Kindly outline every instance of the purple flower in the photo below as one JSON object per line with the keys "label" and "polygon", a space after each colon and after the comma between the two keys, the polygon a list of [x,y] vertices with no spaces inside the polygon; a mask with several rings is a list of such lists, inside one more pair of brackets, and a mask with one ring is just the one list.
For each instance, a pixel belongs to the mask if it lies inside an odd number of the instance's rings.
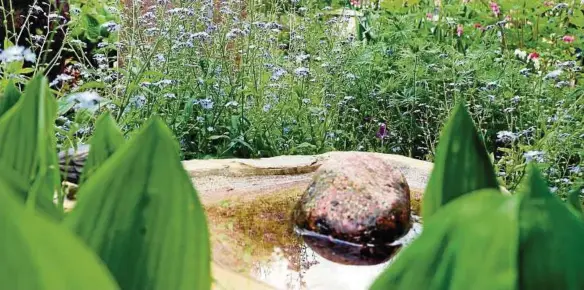
{"label": "purple flower", "polygon": [[387,131],[386,125],[385,123],[381,123],[379,127],[379,129],[376,135],[376,137],[383,140],[384,139],[388,136]]}

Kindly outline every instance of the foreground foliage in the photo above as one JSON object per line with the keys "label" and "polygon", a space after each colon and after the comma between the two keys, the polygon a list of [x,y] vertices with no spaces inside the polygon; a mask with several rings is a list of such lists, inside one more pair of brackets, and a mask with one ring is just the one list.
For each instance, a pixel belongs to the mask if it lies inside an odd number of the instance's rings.
{"label": "foreground foliage", "polygon": [[178,145],[167,127],[155,117],[126,143],[109,115],[101,117],[91,148],[89,166],[78,193],[80,197],[74,211],[62,218],[63,212],[52,203],[52,196],[60,183],[56,163],[56,149],[50,124],[54,122],[56,110],[54,98],[48,93],[48,83],[44,77],[35,77],[26,87],[24,93],[13,102],[13,96],[9,96],[10,103],[3,96],[1,104],[13,104],[0,117],[0,133],[3,137],[0,158],[0,203],[3,208],[0,213],[3,234],[0,240],[0,255],[8,268],[3,271],[2,282],[13,289],[209,289],[211,284],[209,239],[205,216],[196,192],[180,161]]}
{"label": "foreground foliage", "polygon": [[494,180],[494,173],[480,139],[474,137],[477,131],[463,106],[458,106],[445,129],[439,143],[436,163],[423,199],[424,230],[420,237],[399,254],[395,262],[373,283],[372,290],[393,289],[583,289],[584,279],[578,272],[584,267],[584,252],[581,248],[584,238],[584,228],[580,200],[574,205],[563,202],[549,191],[548,186],[535,166],[531,166],[517,193],[512,196],[505,195],[491,182],[485,180]]}
{"label": "foreground foliage", "polygon": [[[108,113],[101,117],[92,140],[90,170],[85,173],[76,208],[66,216],[47,199],[55,185],[53,174],[56,153],[54,139],[45,125],[55,116],[54,99],[47,92],[47,80],[36,76],[21,94],[13,87],[0,100],[6,110],[0,117],[0,133],[11,138],[3,138],[0,159],[0,252],[3,285],[15,289],[211,289],[209,234],[205,216],[196,191],[180,162],[179,147],[168,128],[158,118],[153,118],[127,142]],[[584,229],[582,206],[574,190],[567,204],[551,193],[536,167],[532,166],[514,196],[502,194],[494,178],[494,173],[483,144],[465,106],[461,103],[456,106],[443,132],[437,154],[435,167],[424,196],[424,230],[421,236],[398,255],[397,260],[372,285],[371,289],[584,289],[584,278],[577,272],[584,267]]]}

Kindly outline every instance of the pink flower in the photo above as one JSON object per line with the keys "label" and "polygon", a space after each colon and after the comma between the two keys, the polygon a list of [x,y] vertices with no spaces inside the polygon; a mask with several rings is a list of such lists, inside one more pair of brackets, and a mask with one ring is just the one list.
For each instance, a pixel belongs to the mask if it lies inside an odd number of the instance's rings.
{"label": "pink flower", "polygon": [[456,32],[458,37],[461,37],[463,33],[463,26],[462,24],[458,24]]}
{"label": "pink flower", "polygon": [[570,35],[566,35],[562,37],[562,39],[565,43],[569,43],[569,44],[574,42],[575,41],[575,37]]}
{"label": "pink flower", "polygon": [[384,139],[388,136],[387,132],[387,128],[385,123],[381,123],[378,132],[376,133],[376,137],[383,140]]}
{"label": "pink flower", "polygon": [[430,21],[433,19],[433,14],[429,12],[427,13],[426,14],[426,19]]}
{"label": "pink flower", "polygon": [[361,4],[360,3],[359,0],[350,0],[351,5],[357,7]]}
{"label": "pink flower", "polygon": [[498,17],[500,13],[500,9],[499,5],[495,2],[491,1],[489,5],[490,5],[490,6],[491,11],[496,15],[494,16]]}
{"label": "pink flower", "polygon": [[531,52],[528,56],[528,60],[536,60],[541,56],[536,52]]}

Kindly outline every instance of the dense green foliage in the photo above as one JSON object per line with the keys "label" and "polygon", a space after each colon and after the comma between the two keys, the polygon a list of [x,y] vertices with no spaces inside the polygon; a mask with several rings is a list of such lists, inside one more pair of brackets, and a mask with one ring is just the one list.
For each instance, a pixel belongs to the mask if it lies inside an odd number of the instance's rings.
{"label": "dense green foliage", "polygon": [[[289,7],[267,4],[271,2],[222,1],[220,18],[207,2],[197,1],[128,9],[121,15],[126,26],[121,32],[123,71],[114,95],[104,95],[108,108],[127,133],[153,115],[160,116],[179,139],[184,158],[262,157],[289,154],[311,154],[334,150],[353,150],[395,153],[433,161],[439,132],[454,104],[464,101],[483,141],[497,167],[496,174],[509,190],[514,190],[523,176],[527,162],[536,162],[553,190],[564,196],[583,182],[583,122],[582,57],[577,54],[583,38],[580,23],[582,4],[552,5],[537,1],[506,1],[497,5],[497,14],[487,1],[437,1],[409,1],[405,8],[402,1],[382,1],[380,10],[360,8],[363,17],[343,16],[352,10],[336,10],[346,4],[333,0],[331,9],[320,2],[300,1]],[[91,133],[91,122],[81,122],[77,134],[82,140]],[[368,37],[359,37],[349,25],[355,19]]]}
{"label": "dense green foliage", "polygon": [[[354,150],[393,153],[434,161],[438,134],[454,104],[464,101],[496,168],[496,177],[513,192],[525,173],[526,163],[536,163],[553,191],[563,197],[583,184],[584,92],[582,84],[584,6],[580,3],[555,3],[551,1],[477,1],[384,0],[374,9],[376,1],[220,1],[219,7],[210,1],[163,1],[164,5],[138,4],[122,8],[111,2],[71,0],[71,18],[63,52],[90,45],[94,54],[77,63],[51,86],[58,99],[57,135],[59,148],[68,148],[92,136],[98,111],[109,111],[125,135],[141,126],[152,116],[159,116],[180,140],[182,158],[258,157],[291,154],[310,154],[336,150]],[[23,74],[21,61],[3,61],[1,91],[7,86],[8,76]],[[117,58],[120,68],[107,65]]]}
{"label": "dense green foliage", "polygon": [[[91,143],[91,172],[80,186],[78,205],[63,218],[60,208],[44,201],[55,185],[55,144],[48,125],[58,110],[44,77],[34,77],[19,98],[0,117],[0,132],[11,138],[3,138],[0,160],[0,223],[3,234],[0,238],[0,256],[4,262],[2,282],[12,288],[57,289],[211,289],[209,234],[205,216],[196,191],[180,162],[179,147],[168,128],[156,117],[149,121],[128,141],[123,140],[116,125],[108,114],[101,116]],[[372,289],[578,289],[584,288],[584,278],[579,271],[584,265],[584,252],[580,247],[584,239],[584,226],[581,203],[573,198],[577,193],[572,194],[568,204],[551,193],[536,167],[532,164],[515,195],[505,195],[498,190],[487,154],[465,106],[461,103],[456,106],[442,134],[432,175],[424,196],[424,206],[429,206],[422,235],[398,255],[396,261],[372,284]],[[17,129],[20,136],[11,136]]]}
{"label": "dense green foliage", "polygon": [[[581,248],[584,238],[584,224],[580,210],[575,210],[551,193],[536,167],[532,165],[518,192],[512,196],[504,195],[492,184],[485,184],[483,176],[493,175],[492,169],[487,172],[483,162],[478,162],[486,153],[480,142],[461,142],[461,140],[475,140],[473,126],[463,107],[457,107],[441,137],[437,155],[436,168],[424,196],[424,206],[431,205],[429,212],[424,208],[424,229],[420,237],[399,254],[397,260],[373,283],[372,290],[395,289],[583,289],[584,279],[578,272],[584,265],[584,252]],[[462,160],[453,162],[443,158],[442,153]],[[451,130],[454,128],[469,128],[470,130]],[[458,155],[453,154],[453,148],[457,148]]]}
{"label": "dense green foliage", "polygon": [[[211,289],[209,238],[205,215],[194,188],[180,161],[179,148],[170,131],[159,119],[154,118],[126,143],[113,120],[107,114],[99,119],[90,153],[89,170],[84,176],[85,180],[79,190],[80,197],[73,212],[63,217],[60,177],[56,163],[56,148],[52,129],[57,110],[54,98],[49,92],[46,78],[37,76],[28,83],[22,96],[0,116],[0,133],[2,140],[0,155],[0,193],[2,236],[0,240],[0,256],[4,262],[2,282],[7,288],[20,289]],[[52,201],[53,194],[60,198],[57,207]]]}

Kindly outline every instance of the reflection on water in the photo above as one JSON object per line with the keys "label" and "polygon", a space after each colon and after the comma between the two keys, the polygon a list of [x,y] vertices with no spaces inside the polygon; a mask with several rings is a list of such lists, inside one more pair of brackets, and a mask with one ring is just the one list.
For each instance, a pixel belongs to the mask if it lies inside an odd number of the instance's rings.
{"label": "reflection on water", "polygon": [[[392,259],[380,264],[364,266],[360,265],[345,265],[334,262],[320,255],[304,243],[300,248],[299,254],[300,256],[299,263],[290,260],[297,260],[294,258],[290,259],[289,253],[285,253],[280,248],[275,247],[271,256],[267,261],[258,261],[251,270],[251,275],[255,278],[268,284],[278,289],[286,290],[315,289],[356,290],[367,289],[378,275],[394,260]],[[420,223],[416,222],[406,236],[396,243],[405,246],[415,239],[421,232],[422,227]]]}
{"label": "reflection on water", "polygon": [[340,240],[314,232],[301,229],[295,227],[295,232],[302,237],[305,244],[313,251],[332,262],[345,265],[376,265],[387,261],[401,248],[402,244],[390,245],[362,245]]}
{"label": "reflection on water", "polygon": [[[342,251],[338,248],[324,252],[310,248],[305,241],[296,234],[290,223],[290,214],[303,189],[281,192],[245,201],[231,201],[207,207],[213,254],[213,261],[233,271],[251,276],[280,290],[297,290],[301,289],[314,290],[324,289],[343,290],[357,290],[366,289],[374,280],[392,261],[377,260],[367,266],[344,265],[329,260],[342,261]],[[394,245],[403,247],[410,243],[421,231],[422,227],[417,217],[413,216],[414,224],[408,233]],[[319,241],[321,245],[326,246],[328,242]],[[334,258],[326,254],[335,253]]]}

